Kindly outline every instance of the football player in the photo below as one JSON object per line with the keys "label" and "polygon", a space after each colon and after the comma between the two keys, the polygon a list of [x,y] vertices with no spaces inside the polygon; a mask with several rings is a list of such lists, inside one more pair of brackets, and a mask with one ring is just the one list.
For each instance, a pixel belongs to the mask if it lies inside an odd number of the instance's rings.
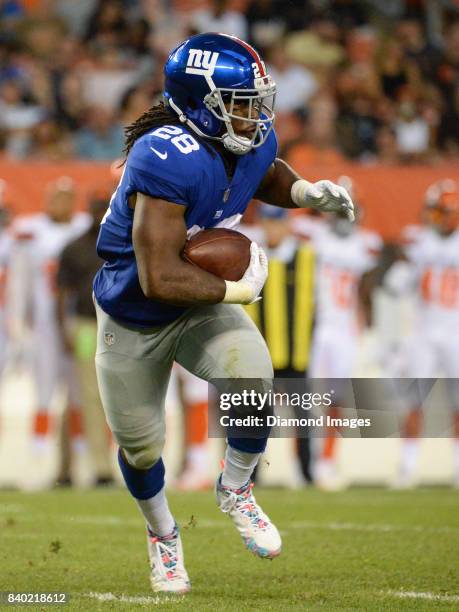
{"label": "football player", "polygon": [[[32,314],[33,338],[34,343],[33,370],[36,385],[38,405],[33,418],[33,451],[39,455],[46,454],[50,447],[50,435],[53,429],[50,416],[50,404],[59,383],[64,380],[68,388],[69,420],[73,446],[77,451],[82,446],[82,433],[79,391],[73,363],[63,349],[55,317],[56,299],[56,276],[59,256],[64,248],[70,241],[83,233],[91,225],[88,213],[74,212],[75,198],[75,189],[72,179],[64,176],[48,184],[44,212],[17,219],[13,227],[16,243],[13,257],[21,259],[19,290],[17,299],[22,303],[18,305],[18,312],[26,303]],[[48,482],[43,479],[43,486],[48,486]]]}
{"label": "football player", "polygon": [[[95,278],[94,289],[99,328],[96,361],[100,391],[109,425],[119,446],[119,463],[127,486],[146,519],[153,591],[183,593],[190,589],[178,527],[168,507],[164,486],[164,466],[161,457],[164,441],[164,397],[174,360],[201,379],[254,379],[254,388],[260,392],[269,389],[273,371],[268,350],[256,327],[240,306],[256,300],[267,277],[267,255],[252,242],[250,263],[241,281],[228,282],[182,260],[180,254],[187,238],[203,228],[236,227],[252,196],[286,207],[311,207],[323,210],[344,212],[353,219],[353,203],[345,189],[325,180],[312,184],[296,174],[286,163],[276,157],[277,145],[273,127],[275,86],[257,52],[245,42],[228,35],[210,33],[191,37],[174,49],[165,64],[164,101],[151,108],[127,129],[126,158],[123,174],[99,233],[98,252],[106,262]],[[266,445],[266,439],[229,439],[223,472],[216,483],[217,502],[221,510],[230,517],[248,549],[261,558],[273,558],[281,552],[279,532],[255,500],[249,478]]]}
{"label": "football player", "polygon": [[[404,251],[405,259],[394,264],[387,274],[385,284],[393,293],[400,294],[410,290],[415,292],[415,316],[412,333],[404,347],[404,376],[410,378],[432,378],[442,375],[448,379],[449,400],[454,413],[454,483],[459,486],[459,348],[454,331],[459,324],[459,188],[452,179],[443,179],[430,186],[426,193],[423,215],[424,225],[416,228],[412,226],[404,232],[405,244]],[[404,440],[396,487],[405,488],[415,485],[419,450],[419,439],[422,429],[422,412],[418,397],[408,397],[409,408],[404,427]]]}
{"label": "football player", "polygon": [[9,224],[10,214],[5,202],[4,195],[6,189],[6,185],[4,181],[0,179],[0,380],[6,363],[7,331],[6,314],[5,310],[7,278],[8,267],[11,251],[12,239],[10,234],[7,229]]}
{"label": "football player", "polygon": [[179,490],[183,491],[202,490],[209,489],[212,485],[209,475],[209,461],[210,457],[208,435],[208,384],[203,380],[198,378],[178,365],[175,370],[175,376],[183,410],[184,422],[185,446],[184,468],[174,486]]}
{"label": "football player", "polygon": [[[348,379],[352,377],[355,365],[360,334],[363,319],[359,291],[364,275],[376,266],[382,242],[377,234],[350,223],[343,213],[325,219],[302,214],[292,218],[292,230],[298,235],[311,242],[315,252],[317,261],[316,284],[316,300],[317,306],[311,352],[311,360],[308,374],[311,379],[321,378],[330,379]],[[334,431],[330,431],[324,441],[320,457],[315,466],[314,480],[320,488],[333,489],[341,486],[336,467],[336,436]],[[353,181],[348,177],[340,177],[337,184],[345,184],[350,193],[354,192]],[[332,417],[337,415],[341,398],[338,389],[335,396],[336,404],[331,411]]]}

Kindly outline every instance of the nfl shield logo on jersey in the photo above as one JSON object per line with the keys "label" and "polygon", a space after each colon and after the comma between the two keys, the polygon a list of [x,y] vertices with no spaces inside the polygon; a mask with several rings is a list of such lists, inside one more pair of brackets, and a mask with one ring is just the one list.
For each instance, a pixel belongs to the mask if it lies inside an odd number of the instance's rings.
{"label": "nfl shield logo on jersey", "polygon": [[115,334],[112,332],[104,332],[104,341],[106,345],[111,346],[115,343]]}

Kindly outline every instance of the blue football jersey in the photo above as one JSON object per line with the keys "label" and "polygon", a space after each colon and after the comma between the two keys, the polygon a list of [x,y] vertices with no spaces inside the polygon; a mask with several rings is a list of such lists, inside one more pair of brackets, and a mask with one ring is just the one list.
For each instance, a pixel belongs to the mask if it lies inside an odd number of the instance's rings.
{"label": "blue football jersey", "polygon": [[129,153],[120,182],[111,199],[109,208],[102,222],[97,244],[97,253],[106,262],[96,275],[94,283],[94,291],[97,302],[105,312],[114,318],[133,326],[147,327],[167,324],[181,315],[187,309],[147,299],[140,286],[132,238],[133,211],[128,204],[129,197],[137,192],[185,206],[185,219],[189,237],[202,229],[217,227],[234,228],[239,222],[247,206],[276,156],[277,141],[273,130],[263,145],[238,158],[233,178],[229,181],[220,155],[196,139],[192,132],[181,126],[163,126],[154,129],[138,139]]}

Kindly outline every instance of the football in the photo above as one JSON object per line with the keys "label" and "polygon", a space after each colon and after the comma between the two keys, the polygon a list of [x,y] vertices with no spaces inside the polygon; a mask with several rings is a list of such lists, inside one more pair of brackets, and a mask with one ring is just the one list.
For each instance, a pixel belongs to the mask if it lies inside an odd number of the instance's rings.
{"label": "football", "polygon": [[248,267],[250,260],[250,239],[237,231],[221,228],[201,230],[186,242],[182,254],[184,260],[201,268],[225,280],[234,281],[240,280]]}

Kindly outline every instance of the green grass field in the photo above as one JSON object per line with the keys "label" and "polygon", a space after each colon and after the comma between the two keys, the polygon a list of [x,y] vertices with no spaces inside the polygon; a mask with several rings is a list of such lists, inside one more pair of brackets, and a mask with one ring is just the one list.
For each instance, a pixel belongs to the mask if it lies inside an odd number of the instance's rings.
{"label": "green grass field", "polygon": [[67,591],[72,598],[66,606],[28,606],[27,609],[104,610],[136,610],[143,608],[166,610],[340,610],[459,610],[459,492],[443,489],[423,489],[405,492],[395,492],[376,489],[355,489],[344,492],[260,490],[256,496],[280,528],[284,542],[283,555],[272,561],[257,559],[245,550],[229,519],[217,510],[212,493],[170,494],[170,504],[182,529],[187,565],[193,589],[189,596],[170,599],[158,598],[149,590],[148,571],[142,521],[134,504],[124,490],[85,492],[63,491],[35,494],[0,491],[0,591]]}

